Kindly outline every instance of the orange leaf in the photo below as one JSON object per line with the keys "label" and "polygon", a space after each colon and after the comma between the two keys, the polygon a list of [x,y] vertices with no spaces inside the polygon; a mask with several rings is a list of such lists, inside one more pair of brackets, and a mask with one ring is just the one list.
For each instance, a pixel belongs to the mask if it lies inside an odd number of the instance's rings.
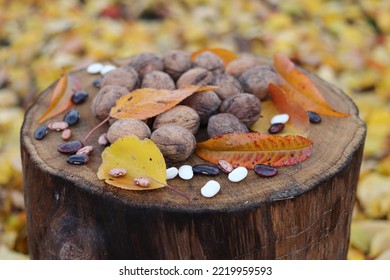
{"label": "orange leaf", "polygon": [[276,108],[279,113],[284,113],[288,114],[290,118],[289,123],[297,130],[295,134],[303,135],[307,135],[309,128],[310,124],[308,116],[305,110],[295,98],[296,94],[289,90],[285,90],[274,84],[270,82],[269,86],[269,90],[271,97],[272,101]]}
{"label": "orange leaf", "polygon": [[225,66],[231,62],[231,61],[236,59],[238,56],[234,53],[228,50],[220,48],[205,48],[201,49],[192,53],[191,56],[191,60],[194,61],[197,56],[202,53],[206,52],[210,52],[216,55],[223,60]]}
{"label": "orange leaf", "polygon": [[218,136],[197,144],[196,154],[202,158],[213,163],[217,164],[219,160],[223,159],[229,162],[235,167],[240,166],[244,166],[249,169],[253,169],[256,164],[266,164],[274,166],[280,166],[293,165],[301,162],[308,158],[312,152],[312,142],[307,138],[297,135],[278,136],[259,133],[237,133],[235,134],[229,134]]}
{"label": "orange leaf", "polygon": [[347,117],[350,115],[340,112],[338,112],[331,108],[313,82],[303,73],[297,69],[292,61],[286,56],[282,54],[275,54],[273,58],[274,63],[274,67],[280,76],[284,79],[285,83],[281,84],[280,87],[286,92],[292,92],[296,101],[307,111],[313,111],[319,114],[330,116],[339,117]]}
{"label": "orange leaf", "polygon": [[58,82],[54,88],[52,92],[51,99],[50,103],[47,109],[38,120],[39,124],[50,118],[52,114],[51,115],[52,112],[56,107],[64,95],[68,86],[68,76],[67,74],[63,74],[61,78]]}
{"label": "orange leaf", "polygon": [[110,116],[117,119],[126,118],[133,118],[143,120],[157,115],[168,110],[176,105],[189,96],[196,92],[211,90],[214,90],[218,87],[212,86],[196,86],[192,85],[185,88],[172,91],[168,90],[159,90],[148,88],[144,88],[136,90],[117,100],[116,106],[111,109]]}

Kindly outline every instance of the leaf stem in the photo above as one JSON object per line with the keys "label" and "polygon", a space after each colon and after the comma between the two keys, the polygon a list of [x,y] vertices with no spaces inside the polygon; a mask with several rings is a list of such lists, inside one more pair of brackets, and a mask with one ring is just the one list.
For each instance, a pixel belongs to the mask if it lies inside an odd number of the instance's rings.
{"label": "leaf stem", "polygon": [[192,198],[187,195],[183,192],[182,192],[179,190],[167,184],[168,185],[164,185],[168,188],[174,192],[185,198],[190,202],[192,201]]}
{"label": "leaf stem", "polygon": [[85,136],[84,141],[85,142],[87,141],[96,130],[109,121],[110,117],[109,115],[106,119],[105,119],[95,127]]}

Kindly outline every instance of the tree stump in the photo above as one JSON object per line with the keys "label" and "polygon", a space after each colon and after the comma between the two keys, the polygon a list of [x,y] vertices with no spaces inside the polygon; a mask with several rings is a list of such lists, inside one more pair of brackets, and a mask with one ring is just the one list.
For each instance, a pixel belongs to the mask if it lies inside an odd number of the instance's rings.
{"label": "tree stump", "polygon": [[[55,150],[63,141],[58,133],[50,132],[42,142],[35,140],[33,134],[38,125],[37,120],[47,107],[54,84],[42,93],[36,102],[27,112],[21,133],[21,141],[29,250],[32,259],[345,259],[348,251],[351,218],[362,155],[366,129],[364,123],[359,119],[357,107],[342,91],[312,74],[307,73],[324,94],[331,106],[337,110],[352,114],[349,118],[322,117],[323,121],[320,125],[311,125],[309,138],[314,142],[314,152],[304,163],[280,168],[277,177],[261,179],[252,170],[246,179],[239,183],[229,183],[226,173],[217,177],[222,187],[218,195],[208,200],[200,195],[200,188],[211,178],[198,175],[189,181],[174,179],[169,183],[194,198],[191,203],[166,188],[149,191],[127,191],[110,186],[97,179],[96,173],[101,161],[102,147],[97,144],[97,137],[108,129],[103,127],[86,143],[95,147],[88,164],[83,166],[68,165],[65,157]],[[98,91],[91,83],[98,77],[81,70],[72,74],[79,78],[83,87],[90,95],[87,103],[77,106],[82,120],[72,128],[74,140],[80,140],[99,122],[92,114],[90,105],[94,96]],[[192,165],[205,162],[196,156],[192,156],[186,163]],[[62,120],[63,114],[53,119]]]}

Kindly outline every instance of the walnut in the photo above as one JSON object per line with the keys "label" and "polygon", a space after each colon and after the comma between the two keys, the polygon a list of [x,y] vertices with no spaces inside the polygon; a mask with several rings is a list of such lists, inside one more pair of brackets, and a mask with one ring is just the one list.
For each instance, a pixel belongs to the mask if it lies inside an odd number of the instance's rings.
{"label": "walnut", "polygon": [[174,82],[171,77],[167,74],[163,72],[159,71],[154,71],[145,75],[143,79],[141,87],[144,88],[163,89],[170,90],[174,90],[176,87]]}
{"label": "walnut", "polygon": [[230,114],[226,113],[221,113],[210,117],[207,128],[207,132],[210,138],[226,134],[233,133],[249,133],[248,129],[245,124],[241,122],[238,118]]}
{"label": "walnut", "polygon": [[241,93],[224,100],[220,108],[220,112],[232,114],[242,121],[245,125],[249,127],[253,124],[260,118],[261,110],[261,101],[255,96],[251,94],[245,93]]}
{"label": "walnut", "polygon": [[143,122],[139,120],[131,118],[126,118],[122,119],[117,119],[109,128],[107,134],[107,138],[111,144],[118,139],[126,136],[133,135],[137,136],[141,140],[151,137],[151,131],[149,127]]}
{"label": "walnut", "polygon": [[107,85],[100,89],[100,90],[93,100],[92,105],[92,111],[95,116],[101,120],[103,120],[108,117],[111,109],[115,105],[117,100],[121,97],[129,93],[128,89],[124,87],[115,85]]}
{"label": "walnut", "polygon": [[163,55],[163,59],[164,71],[170,75],[174,80],[176,80],[185,72],[191,68],[192,64],[191,59],[189,54],[183,51],[176,50],[172,50]]}
{"label": "walnut", "polygon": [[226,67],[226,74],[229,74],[237,78],[239,78],[243,73],[249,69],[260,65],[264,65],[266,62],[258,57],[251,55],[246,55],[241,57],[240,57],[230,62]]}
{"label": "walnut", "polygon": [[182,105],[178,105],[167,111],[157,116],[154,121],[153,126],[153,131],[164,125],[169,124],[174,124],[182,126],[188,129],[194,134],[198,131],[200,124],[200,118],[197,112],[193,109],[187,106]]}
{"label": "walnut", "polygon": [[196,56],[195,60],[194,61],[194,65],[198,67],[204,68],[213,73],[214,74],[220,74],[224,72],[225,68],[223,60],[216,55],[211,52],[206,51]]}
{"label": "walnut", "polygon": [[190,85],[197,85],[201,86],[209,84],[213,79],[213,74],[209,71],[205,69],[201,68],[192,68],[181,75],[176,84],[178,89],[179,88],[183,88]]}
{"label": "walnut", "polygon": [[138,73],[141,78],[145,76],[146,74],[151,72],[154,71],[163,71],[163,63],[162,59],[153,53],[149,52],[145,52],[137,55],[135,55],[129,58],[129,63],[128,65],[134,68]]}
{"label": "walnut", "polygon": [[271,66],[263,65],[261,66],[257,66],[246,71],[241,75],[239,79],[243,87],[244,92],[251,93],[258,97],[261,101],[267,98],[269,94],[268,87],[269,83],[278,83],[278,76]]}
{"label": "walnut", "polygon": [[117,68],[111,71],[110,71],[103,76],[100,83],[101,87],[103,87],[109,85],[113,85],[122,86],[128,89],[128,93],[134,90],[138,85],[139,81],[137,72],[132,68],[128,67],[129,68]]}
{"label": "walnut", "polygon": [[217,94],[213,91],[203,91],[194,94],[183,100],[182,104],[190,107],[194,109],[198,114],[200,118],[200,124],[203,125],[207,124],[209,117],[217,112],[221,104],[222,103]]}
{"label": "walnut", "polygon": [[227,74],[222,74],[215,76],[215,77],[212,83],[212,84],[218,86],[218,89],[216,90],[215,91],[221,100],[223,100],[229,97],[243,92],[242,86],[238,80],[232,76]]}
{"label": "walnut", "polygon": [[187,129],[179,125],[172,124],[168,124],[160,127],[153,132],[151,136],[151,140],[158,146],[167,162],[168,163],[176,163],[188,159],[193,153],[195,149],[196,145],[196,140],[193,134]]}

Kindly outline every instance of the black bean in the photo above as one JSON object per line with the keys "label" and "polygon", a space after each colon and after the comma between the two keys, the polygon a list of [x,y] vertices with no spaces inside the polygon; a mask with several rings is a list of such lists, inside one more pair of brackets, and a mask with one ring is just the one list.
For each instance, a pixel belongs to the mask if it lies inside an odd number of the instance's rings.
{"label": "black bean", "polygon": [[199,164],[201,165],[194,165],[192,169],[194,174],[212,175],[217,175],[220,173],[220,169],[216,166],[204,164]]}
{"label": "black bean", "polygon": [[274,176],[278,173],[278,169],[274,167],[268,165],[258,164],[254,167],[254,172],[258,175],[262,177],[270,177]]}
{"label": "black bean", "polygon": [[83,144],[79,141],[73,141],[69,142],[62,144],[57,147],[57,151],[64,154],[74,154],[83,147]]}
{"label": "black bean", "polygon": [[63,120],[71,126],[76,124],[79,120],[80,119],[80,115],[77,109],[72,109],[66,114]]}
{"label": "black bean", "polygon": [[93,86],[97,87],[95,88],[100,88],[101,86],[101,78],[98,78],[93,81]]}
{"label": "black bean", "polygon": [[88,162],[89,161],[89,157],[87,155],[83,154],[75,154],[77,155],[72,155],[67,158],[66,162],[70,164],[78,165],[82,165]]}
{"label": "black bean", "polygon": [[285,126],[283,123],[274,123],[276,124],[272,124],[268,130],[269,133],[271,134],[275,134],[283,130]]}
{"label": "black bean", "polygon": [[88,93],[84,91],[77,91],[72,95],[71,100],[73,104],[80,104],[84,103],[87,99],[88,97]]}
{"label": "black bean", "polygon": [[314,124],[317,124],[321,122],[321,118],[317,113],[310,111],[307,112],[309,119],[309,121]]}
{"label": "black bean", "polygon": [[38,127],[35,131],[34,135],[35,139],[40,140],[42,140],[47,134],[49,130],[48,126],[44,125],[42,125]]}

